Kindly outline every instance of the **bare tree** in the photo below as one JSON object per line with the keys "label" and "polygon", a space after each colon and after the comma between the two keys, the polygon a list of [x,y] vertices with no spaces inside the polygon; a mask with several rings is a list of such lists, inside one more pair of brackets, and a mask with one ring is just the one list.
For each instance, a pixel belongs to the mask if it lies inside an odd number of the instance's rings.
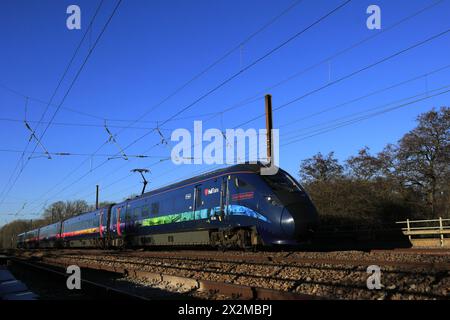
{"label": "bare tree", "polygon": [[303,160],[300,166],[300,176],[301,180],[305,182],[312,181],[329,181],[341,177],[343,172],[343,167],[334,156],[334,152],[330,152],[327,156],[323,156],[320,152],[311,158]]}
{"label": "bare tree", "polygon": [[450,169],[450,108],[443,107],[438,111],[433,110],[423,114],[418,117],[418,126],[406,135],[400,140],[397,155],[398,162],[397,169],[397,174],[406,187],[413,188],[423,194],[431,210],[431,215],[436,216],[437,201],[440,194],[446,190],[449,183]]}
{"label": "bare tree", "polygon": [[383,160],[379,157],[371,155],[368,146],[359,151],[357,156],[353,156],[346,160],[346,166],[349,171],[350,176],[362,180],[371,180],[377,177],[383,176],[383,172],[384,164]]}
{"label": "bare tree", "polygon": [[60,201],[53,203],[49,206],[45,208],[43,215],[44,219],[55,222],[66,219],[84,212],[86,212],[92,209],[85,200],[76,200],[74,201],[65,201],[67,202]]}

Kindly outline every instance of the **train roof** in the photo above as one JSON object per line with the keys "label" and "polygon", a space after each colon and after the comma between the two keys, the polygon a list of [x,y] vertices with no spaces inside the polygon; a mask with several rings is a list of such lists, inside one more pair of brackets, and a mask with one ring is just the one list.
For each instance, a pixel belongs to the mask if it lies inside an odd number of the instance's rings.
{"label": "train roof", "polygon": [[40,230],[45,229],[57,226],[58,225],[62,222],[59,221],[48,225],[45,225],[39,228],[42,229]]}
{"label": "train roof", "polygon": [[245,163],[243,164],[239,164],[219,169],[212,171],[187,179],[168,185],[149,191],[141,195],[134,198],[128,199],[129,201],[134,200],[148,196],[185,185],[210,178],[218,175],[229,174],[239,172],[243,172],[248,171],[259,174],[261,168],[265,166],[260,163],[255,164]]}
{"label": "train roof", "polygon": [[82,221],[98,214],[104,209],[112,205],[108,205],[94,210],[81,213],[75,216],[73,216],[64,220],[63,219],[63,223],[71,223],[75,221]]}

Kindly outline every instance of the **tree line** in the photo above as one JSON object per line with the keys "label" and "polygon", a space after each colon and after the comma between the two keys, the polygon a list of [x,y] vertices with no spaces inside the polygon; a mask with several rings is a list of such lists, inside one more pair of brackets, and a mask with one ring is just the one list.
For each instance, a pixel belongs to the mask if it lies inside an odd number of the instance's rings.
{"label": "tree line", "polygon": [[319,211],[322,223],[327,224],[360,224],[375,223],[380,224],[407,219],[425,219],[450,216],[450,108],[443,107],[438,110],[432,110],[418,116],[416,127],[406,134],[395,144],[389,144],[379,153],[373,155],[368,147],[364,147],[355,155],[348,158],[342,163],[336,159],[333,152],[326,154],[319,153],[301,162],[299,173],[300,179]]}

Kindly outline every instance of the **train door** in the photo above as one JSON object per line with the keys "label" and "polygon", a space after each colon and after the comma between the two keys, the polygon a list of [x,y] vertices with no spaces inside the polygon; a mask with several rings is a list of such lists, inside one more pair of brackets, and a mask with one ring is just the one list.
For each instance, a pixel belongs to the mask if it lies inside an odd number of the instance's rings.
{"label": "train door", "polygon": [[125,224],[124,222],[124,218],[126,209],[126,205],[119,205],[121,206],[117,206],[113,207],[111,215],[111,224],[110,229],[113,236],[114,237],[122,237],[124,229]]}
{"label": "train door", "polygon": [[104,238],[104,230],[105,226],[104,222],[105,218],[105,209],[101,209],[99,213],[99,234],[100,238]]}
{"label": "train door", "polygon": [[220,202],[218,216],[218,220],[222,221],[227,218],[226,217],[229,210],[229,193],[228,180],[229,180],[228,176],[225,176],[221,178],[220,191]]}
{"label": "train door", "polygon": [[204,207],[204,201],[202,195],[202,186],[203,185],[199,184],[194,187],[193,206],[192,205],[193,211],[193,218],[194,220],[198,220],[202,218],[201,216],[202,214],[202,210]]}
{"label": "train door", "polygon": [[124,224],[122,230],[124,233],[128,234],[131,232],[133,219],[131,210],[125,210],[124,215],[121,216],[125,219],[121,219],[121,222],[125,223]]}
{"label": "train door", "polygon": [[221,176],[220,178],[217,178],[209,180],[202,185],[203,189],[201,193],[202,197],[202,219],[208,219],[215,220],[220,217],[225,207],[223,194],[222,183],[223,180]]}

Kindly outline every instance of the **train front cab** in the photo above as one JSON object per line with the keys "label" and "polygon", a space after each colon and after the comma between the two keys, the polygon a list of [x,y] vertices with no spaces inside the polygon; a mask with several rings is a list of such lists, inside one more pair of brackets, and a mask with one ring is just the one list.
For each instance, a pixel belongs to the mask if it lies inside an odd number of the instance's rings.
{"label": "train front cab", "polygon": [[[230,195],[229,196],[231,210],[236,207],[240,210],[246,211],[246,215],[253,218],[252,222],[256,227],[259,242],[267,246],[276,245],[296,245],[302,242],[310,239],[318,224],[318,216],[315,207],[302,187],[291,176],[279,168],[277,175],[267,176],[262,175],[258,173],[260,172],[235,174],[230,176],[228,186]],[[239,215],[231,219],[234,219],[234,224],[245,224],[244,219]]]}

